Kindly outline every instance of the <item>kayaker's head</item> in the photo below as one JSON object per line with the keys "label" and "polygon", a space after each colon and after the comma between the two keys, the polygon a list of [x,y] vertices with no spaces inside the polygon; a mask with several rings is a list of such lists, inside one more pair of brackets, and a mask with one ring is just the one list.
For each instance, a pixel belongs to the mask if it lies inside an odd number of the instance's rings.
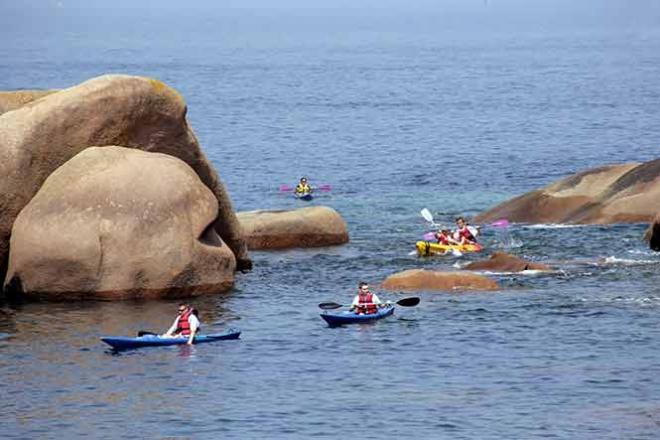
{"label": "kayaker's head", "polygon": [[182,314],[183,313],[187,310],[188,310],[189,306],[188,305],[184,303],[180,303],[178,307],[178,314]]}
{"label": "kayaker's head", "polygon": [[302,184],[306,184],[307,182],[307,178],[305,177],[301,177],[300,182]]}
{"label": "kayaker's head", "polygon": [[462,228],[464,227],[466,223],[464,218],[462,217],[457,217],[455,221],[458,228]]}
{"label": "kayaker's head", "polygon": [[442,229],[440,232],[440,235],[446,236],[449,235],[450,231],[446,229]]}
{"label": "kayaker's head", "polygon": [[369,291],[369,287],[368,283],[362,281],[358,284],[358,288],[360,292],[365,292],[365,293]]}

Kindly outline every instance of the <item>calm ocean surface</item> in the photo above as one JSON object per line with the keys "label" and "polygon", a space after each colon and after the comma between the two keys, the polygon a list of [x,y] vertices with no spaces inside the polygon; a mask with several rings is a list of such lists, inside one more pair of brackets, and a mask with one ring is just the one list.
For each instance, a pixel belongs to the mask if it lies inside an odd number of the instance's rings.
{"label": "calm ocean surface", "polygon": [[[311,202],[335,207],[348,222],[352,242],[342,247],[281,252],[253,252],[254,271],[239,275],[231,293],[197,300],[206,332],[232,327],[243,329],[242,340],[210,345],[141,350],[112,355],[97,338],[167,328],[175,314],[176,302],[0,305],[0,428],[3,438],[252,438],[589,439],[660,439],[660,259],[640,241],[645,225],[573,227],[514,225],[507,233],[484,228],[486,245],[558,267],[554,274],[494,274],[503,291],[491,293],[452,294],[421,292],[422,303],[374,325],[329,329],[318,316],[317,302],[348,302],[359,279],[376,284],[390,274],[409,268],[452,270],[474,257],[419,260],[408,253],[427,228],[418,211],[426,206],[443,222],[458,214],[472,215],[506,199],[587,167],[660,158],[660,4],[650,1],[442,1],[364,0],[359,7],[348,1],[222,2],[158,2],[0,1],[0,90],[67,87],[108,72],[157,77],[181,91],[189,104],[188,119],[231,193],[236,210],[299,207],[301,203],[277,192],[280,184],[293,184],[301,175],[334,188]],[[396,300],[404,295],[378,291],[383,298]]]}

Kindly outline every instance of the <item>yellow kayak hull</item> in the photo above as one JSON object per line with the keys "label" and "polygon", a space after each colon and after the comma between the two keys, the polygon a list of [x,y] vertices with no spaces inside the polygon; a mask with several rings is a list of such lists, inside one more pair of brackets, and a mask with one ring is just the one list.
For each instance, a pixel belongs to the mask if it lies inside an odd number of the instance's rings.
{"label": "yellow kayak hull", "polygon": [[421,256],[436,255],[440,255],[454,251],[459,251],[463,253],[470,252],[479,252],[484,248],[478,244],[452,245],[444,245],[427,241],[418,241],[416,244],[417,253]]}

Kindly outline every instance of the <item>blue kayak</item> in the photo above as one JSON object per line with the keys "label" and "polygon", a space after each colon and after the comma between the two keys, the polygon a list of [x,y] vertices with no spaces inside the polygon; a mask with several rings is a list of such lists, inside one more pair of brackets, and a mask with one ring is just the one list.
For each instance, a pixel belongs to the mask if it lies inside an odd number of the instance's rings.
{"label": "blue kayak", "polygon": [[[101,340],[116,350],[131,349],[143,347],[158,346],[182,345],[187,343],[188,339],[184,337],[178,338],[163,338],[157,335],[146,335],[138,337],[102,337]],[[223,333],[204,335],[199,335],[194,338],[194,344],[207,343],[225,340],[238,339],[241,333],[238,329],[229,329]]]}
{"label": "blue kayak", "polygon": [[300,200],[306,201],[310,201],[314,198],[313,197],[311,193],[306,193],[304,194],[294,194],[295,197]]}
{"label": "blue kayak", "polygon": [[384,318],[393,314],[395,307],[392,305],[388,305],[378,309],[377,313],[369,314],[358,314],[352,311],[344,311],[337,313],[324,312],[320,315],[331,327],[345,324],[366,323],[375,321]]}

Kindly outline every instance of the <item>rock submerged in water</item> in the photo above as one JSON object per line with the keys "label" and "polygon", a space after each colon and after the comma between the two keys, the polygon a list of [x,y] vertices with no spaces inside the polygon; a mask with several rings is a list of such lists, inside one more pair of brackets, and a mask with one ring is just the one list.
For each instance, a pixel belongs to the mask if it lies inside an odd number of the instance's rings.
{"label": "rock submerged in water", "polygon": [[346,223],[334,209],[322,206],[314,206],[288,211],[267,211],[263,210],[244,212],[239,212],[237,216],[243,230],[244,236],[250,250],[300,248],[329,246],[347,243],[349,239]]}
{"label": "rock submerged in water", "polygon": [[0,115],[0,279],[4,278],[9,248],[9,242],[12,225],[21,210],[37,192],[48,176],[67,161],[86,148],[92,146],[118,145],[147,151],[164,153],[179,158],[188,164],[211,191],[218,202],[219,213],[213,226],[235,255],[239,268],[249,268],[251,264],[230,199],[216,172],[203,153],[193,132],[186,120],[187,105],[179,93],[162,83],[153,79],[122,75],[105,75],[70,88],[52,93],[14,110]]}
{"label": "rock submerged in water", "polygon": [[463,267],[463,270],[483,271],[504,272],[520,272],[526,270],[531,270],[548,271],[553,269],[550,266],[540,263],[529,262],[512,255],[502,252],[494,252],[488,260],[472,262]]}
{"label": "rock submerged in water", "polygon": [[607,224],[649,222],[656,215],[660,198],[660,158],[651,162],[606,166],[581,172],[563,179],[538,190],[527,193],[503,203],[481,214],[474,219],[478,222],[489,222],[504,218],[514,222],[537,223]]}
{"label": "rock submerged in water", "polygon": [[194,296],[226,290],[232,286],[235,268],[234,255],[215,232],[213,225],[218,213],[218,199],[187,164],[172,156],[113,146],[86,148],[51,174],[38,192],[19,214],[13,226],[7,278],[5,288],[8,293],[28,299],[64,300],[90,299],[168,298]]}
{"label": "rock submerged in water", "polygon": [[452,291],[490,291],[499,289],[498,283],[487,277],[481,275],[464,272],[446,272],[432,271],[421,269],[413,269],[397,273],[386,278],[381,287],[388,290],[410,291],[425,290]]}

